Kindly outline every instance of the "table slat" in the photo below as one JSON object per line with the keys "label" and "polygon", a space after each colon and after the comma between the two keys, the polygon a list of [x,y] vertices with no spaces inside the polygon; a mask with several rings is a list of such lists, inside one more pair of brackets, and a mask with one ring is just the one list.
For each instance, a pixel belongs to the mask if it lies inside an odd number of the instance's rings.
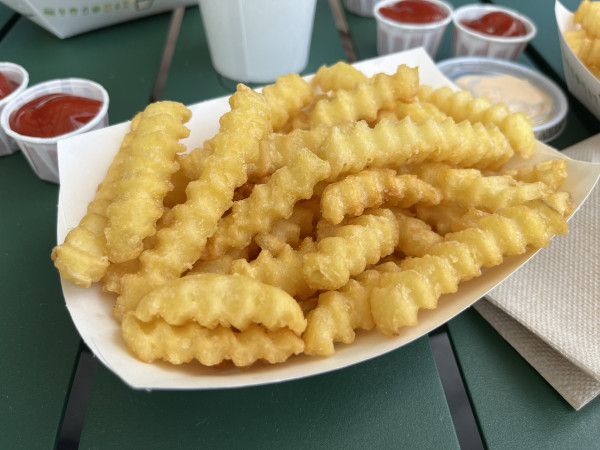
{"label": "table slat", "polygon": [[[0,200],[2,207],[0,223],[0,284],[2,288],[3,315],[0,324],[0,344],[2,363],[0,374],[0,394],[2,401],[0,412],[0,448],[53,448],[57,438],[81,346],[81,341],[66,310],[58,275],[50,259],[50,252],[56,241],[56,209],[58,201],[58,185],[40,180],[32,171],[21,153],[0,158]],[[20,18],[0,43],[1,60],[19,63],[29,71],[31,84],[59,77],[83,77],[98,81],[108,90],[111,101],[109,115],[112,122],[126,120],[147,104],[158,67],[169,22],[169,14],[162,14],[126,24],[118,25],[71,38],[62,40],[24,18]],[[136,67],[135,71],[127,71],[123,67]]]}
{"label": "table slat", "polygon": [[597,448],[600,437],[600,397],[579,411],[574,410],[475,310],[470,309],[448,323],[451,339],[485,442],[489,448],[529,448],[533,449],[564,448]]}
{"label": "table slat", "polygon": [[40,180],[31,170],[22,153],[0,157],[0,196],[2,203],[0,226],[0,277],[2,312],[0,320],[0,357],[2,364],[0,375],[0,448],[52,448],[57,437],[80,347],[80,340],[65,307],[58,277],[50,259],[51,249],[56,240],[56,208],[58,189],[56,185]]}
{"label": "table slat", "polygon": [[80,444],[82,448],[136,448],[155,449],[172,447],[224,449],[237,448],[338,448],[351,449],[378,448],[445,449],[458,448],[458,443],[427,338],[423,338],[403,348],[370,361],[330,373],[299,380],[250,388],[227,390],[148,392],[131,390],[103,367],[98,369]]}
{"label": "table slat", "polygon": [[0,4],[0,32],[16,14],[15,11],[3,4]]}

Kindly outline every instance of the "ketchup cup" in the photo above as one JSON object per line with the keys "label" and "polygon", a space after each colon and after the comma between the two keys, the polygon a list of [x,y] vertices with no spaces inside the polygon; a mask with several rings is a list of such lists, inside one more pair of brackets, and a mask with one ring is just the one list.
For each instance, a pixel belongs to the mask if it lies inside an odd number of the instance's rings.
{"label": "ketchup cup", "polygon": [[[510,60],[516,60],[526,46],[536,35],[537,29],[534,23],[527,17],[509,8],[490,5],[470,5],[458,8],[455,12],[453,17],[454,29],[454,34],[452,52],[452,56],[477,56]],[[478,19],[489,13],[502,13],[508,15],[514,20],[521,22],[524,27],[523,35],[510,37],[498,36],[484,33],[467,27],[464,23]]]}
{"label": "ketchup cup", "polygon": [[423,47],[432,58],[434,58],[438,50],[445,31],[452,18],[453,10],[451,4],[438,0],[427,0],[427,2],[438,8],[444,13],[444,17],[435,21],[427,23],[410,23],[402,22],[389,18],[382,14],[381,9],[392,6],[403,0],[385,0],[376,4],[374,8],[374,14],[377,25],[377,47],[379,55],[387,54],[418,47]]}
{"label": "ketchup cup", "polygon": [[[29,77],[27,71],[19,65],[8,62],[0,62],[0,72],[8,80],[11,85],[15,86],[11,93],[0,99],[0,114],[4,107],[9,103],[28,87]],[[18,145],[15,140],[10,137],[0,128],[0,156],[11,154],[18,150]]]}
{"label": "ketchup cup", "polygon": [[[78,78],[71,78],[47,81],[33,86],[23,91],[8,103],[0,115],[0,124],[5,133],[16,141],[34,171],[41,179],[57,183],[59,182],[57,151],[57,145],[59,140],[96,129],[102,128],[108,125],[108,113],[109,98],[105,89],[100,85],[92,81]],[[34,137],[21,134],[12,129],[10,125],[10,118],[12,114],[28,103],[43,96],[57,93],[100,101],[101,103],[98,111],[94,117],[86,123],[72,131],[53,137]]]}

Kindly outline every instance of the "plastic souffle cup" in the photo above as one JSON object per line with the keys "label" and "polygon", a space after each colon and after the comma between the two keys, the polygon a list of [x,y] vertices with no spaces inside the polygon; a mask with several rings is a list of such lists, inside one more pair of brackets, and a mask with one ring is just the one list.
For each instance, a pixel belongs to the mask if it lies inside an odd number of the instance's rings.
{"label": "plastic souffle cup", "polygon": [[[453,21],[454,29],[452,56],[479,56],[499,59],[516,60],[528,44],[537,34],[537,28],[531,19],[509,8],[492,5],[469,5],[458,8],[454,13]],[[525,34],[513,37],[504,37],[487,34],[468,28],[462,22],[478,19],[489,13],[495,12],[504,13],[521,22],[525,27]]]}
{"label": "plastic souffle cup", "polygon": [[216,71],[223,76],[238,81],[250,83],[272,83],[278,76],[302,71],[307,65],[316,5],[316,0],[283,1],[279,0],[198,0],[208,43],[211,60]]}
{"label": "plastic souffle cup", "polygon": [[[8,103],[0,115],[0,124],[5,133],[16,141],[30,165],[39,178],[50,182],[59,183],[59,177],[57,153],[57,145],[59,140],[108,126],[108,114],[109,96],[105,89],[99,84],[90,80],[75,78],[69,78],[46,81],[33,86],[25,90]],[[101,105],[97,114],[90,120],[82,126],[72,131],[58,136],[45,138],[28,136],[20,134],[10,128],[9,120],[11,115],[27,103],[44,95],[59,93],[101,101]]]}
{"label": "plastic souffle cup", "polygon": [[374,14],[377,25],[377,44],[378,54],[381,55],[398,52],[412,48],[423,47],[432,58],[435,58],[445,31],[452,18],[453,12],[452,6],[448,3],[438,0],[427,0],[427,2],[436,6],[445,14],[443,19],[434,22],[426,23],[412,23],[400,22],[384,16],[381,12],[382,8],[389,7],[404,0],[386,0],[376,4],[374,8]]}
{"label": "plastic souffle cup", "polygon": [[[9,103],[27,88],[29,81],[29,76],[27,71],[22,66],[8,62],[0,62],[0,72],[6,77],[8,81],[13,83],[17,86],[10,94],[0,100],[0,113],[8,103]],[[1,127],[0,129],[0,156],[8,155],[14,153],[19,147],[15,140],[7,135]]]}

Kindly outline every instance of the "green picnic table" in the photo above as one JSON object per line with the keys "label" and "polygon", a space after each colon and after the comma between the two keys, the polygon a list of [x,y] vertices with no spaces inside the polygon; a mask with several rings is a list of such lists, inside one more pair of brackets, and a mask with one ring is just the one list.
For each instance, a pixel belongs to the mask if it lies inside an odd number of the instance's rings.
{"label": "green picnic table", "polygon": [[[390,353],[347,368],[298,380],[244,388],[185,391],[134,391],[93,357],[77,333],[65,305],[59,277],[49,257],[56,242],[57,185],[38,179],[20,152],[0,158],[0,359],[0,448],[14,449],[83,448],[415,448],[595,448],[600,438],[600,403],[598,399],[577,413],[472,309],[467,310],[440,329]],[[54,78],[79,77],[92,79],[105,86],[110,96],[109,120],[112,125],[128,120],[151,101],[165,99],[190,104],[233,93],[236,82],[221,77],[213,70],[198,6],[184,8],[123,23],[62,40],[0,4],[0,61],[11,61],[27,68],[31,84]],[[565,90],[551,0],[536,2],[506,2],[541,24],[538,36],[520,61],[549,74]],[[353,59],[337,29],[335,13],[342,10],[338,1],[318,0],[307,73],[314,73],[321,65]],[[572,97],[568,97],[571,109],[565,133],[550,144],[560,149],[597,133],[599,122]],[[376,56],[374,18],[362,18],[346,11],[340,16],[347,21],[357,60]],[[451,29],[446,34],[438,60],[450,57]],[[456,411],[466,411],[470,416],[466,427]],[[448,336],[453,348],[439,346]],[[575,0],[564,4],[574,10]],[[458,366],[460,377],[452,372]]]}

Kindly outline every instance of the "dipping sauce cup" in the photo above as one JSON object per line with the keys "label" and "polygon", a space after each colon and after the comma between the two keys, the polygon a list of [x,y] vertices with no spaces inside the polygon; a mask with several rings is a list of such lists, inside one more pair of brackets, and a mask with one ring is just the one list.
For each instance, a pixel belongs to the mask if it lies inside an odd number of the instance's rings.
{"label": "dipping sauce cup", "polygon": [[[537,29],[534,23],[527,17],[509,8],[489,5],[469,5],[458,8],[454,13],[453,21],[454,25],[452,56],[479,56],[499,59],[516,60],[526,46],[537,34]],[[506,29],[510,35],[500,35]]]}
{"label": "dipping sauce cup", "polygon": [[[7,93],[2,88],[2,94],[6,94],[0,100],[0,113],[8,103],[9,103],[27,88],[29,80],[28,72],[22,66],[8,62],[0,62],[0,76],[3,76],[2,83],[6,82],[10,88],[11,92]],[[18,150],[18,145],[12,137],[7,136],[3,129],[0,128],[0,156],[11,154]]]}
{"label": "dipping sauce cup", "polygon": [[[74,78],[47,81],[33,86],[25,90],[8,103],[0,115],[0,125],[7,135],[15,140],[25,155],[34,172],[43,180],[59,183],[57,151],[57,145],[59,140],[96,129],[102,128],[108,125],[108,113],[109,98],[105,89],[99,84],[89,80]],[[11,118],[14,114],[18,114],[22,107],[43,97],[57,94],[62,94],[67,97],[79,97],[85,99],[88,104],[90,99],[94,105],[94,109],[91,114],[86,112],[85,122],[73,116],[66,115],[65,120],[70,121],[76,120],[78,128],[71,131],[50,137],[40,137],[27,135],[26,131],[17,132],[11,126]],[[40,125],[40,135],[44,135],[43,129]],[[80,111],[76,113],[80,117],[84,114]]]}
{"label": "dipping sauce cup", "polygon": [[[377,47],[379,56],[418,47],[424,47],[429,55],[434,59],[437,52],[447,26],[452,19],[453,10],[450,4],[439,0],[386,0],[375,4],[374,13],[377,25]],[[426,21],[419,23],[395,19],[386,14],[386,9],[403,6],[402,2],[416,11],[420,8],[434,8],[438,13],[435,19],[429,20],[425,13],[417,13],[418,19]]]}

